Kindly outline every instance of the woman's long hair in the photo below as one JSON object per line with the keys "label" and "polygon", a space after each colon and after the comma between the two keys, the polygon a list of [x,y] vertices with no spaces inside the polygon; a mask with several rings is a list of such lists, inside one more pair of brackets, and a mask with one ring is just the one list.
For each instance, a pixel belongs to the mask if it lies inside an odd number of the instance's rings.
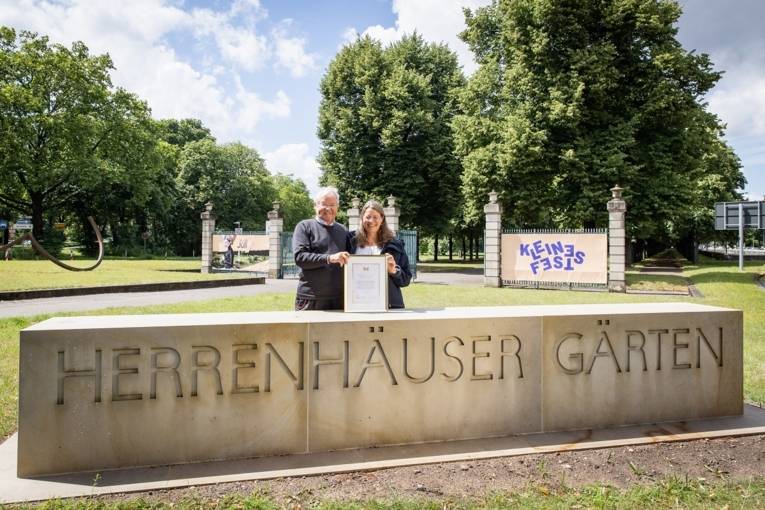
{"label": "woman's long hair", "polygon": [[378,202],[374,200],[370,200],[363,206],[359,220],[359,227],[356,233],[356,238],[359,246],[362,247],[367,246],[370,244],[368,240],[368,233],[363,221],[364,215],[368,209],[372,209],[380,214],[382,220],[378,234],[378,243],[377,245],[381,247],[390,240],[395,238],[395,236],[388,226],[382,205]]}

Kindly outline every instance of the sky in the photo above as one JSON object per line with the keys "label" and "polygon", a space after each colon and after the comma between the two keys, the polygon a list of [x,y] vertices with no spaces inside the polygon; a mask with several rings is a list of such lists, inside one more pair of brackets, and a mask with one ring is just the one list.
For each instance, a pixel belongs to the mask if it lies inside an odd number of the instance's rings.
{"label": "sky", "polygon": [[[340,47],[365,33],[388,43],[416,30],[427,40],[447,43],[457,54],[467,76],[477,68],[470,52],[457,35],[464,27],[463,7],[475,8],[487,4],[485,0],[29,0],[0,0],[0,24],[49,36],[52,41],[68,45],[77,40],[85,42],[93,54],[108,53],[114,61],[113,83],[136,94],[150,105],[154,118],[199,118],[221,143],[239,141],[258,150],[272,173],[290,174],[304,180],[312,192],[317,189],[320,170],[315,160],[320,148],[316,132],[321,78]],[[685,12],[680,20],[678,38],[686,49],[709,54],[717,69],[725,73],[715,89],[704,98],[709,108],[727,124],[726,139],[741,159],[748,182],[745,190],[750,200],[761,200],[765,191],[765,39],[760,25],[765,16],[765,0],[679,0]]]}

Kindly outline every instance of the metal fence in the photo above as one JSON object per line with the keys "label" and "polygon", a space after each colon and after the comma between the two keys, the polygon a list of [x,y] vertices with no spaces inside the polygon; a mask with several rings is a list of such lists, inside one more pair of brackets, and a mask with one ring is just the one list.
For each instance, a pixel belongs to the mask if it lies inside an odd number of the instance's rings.
{"label": "metal fence", "polygon": [[298,277],[299,269],[296,265],[294,260],[292,242],[293,236],[293,232],[280,232],[281,258],[281,266],[279,272],[279,277],[286,279],[293,279]]}
{"label": "metal fence", "polygon": [[412,274],[412,278],[416,280],[417,272],[417,230],[398,230],[397,236],[404,244],[406,254],[409,260],[409,263]]}

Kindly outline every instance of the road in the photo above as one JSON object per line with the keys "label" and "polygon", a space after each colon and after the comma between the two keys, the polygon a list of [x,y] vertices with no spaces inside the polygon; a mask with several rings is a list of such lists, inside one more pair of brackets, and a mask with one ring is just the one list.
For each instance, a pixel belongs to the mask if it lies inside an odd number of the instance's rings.
{"label": "road", "polygon": [[[267,279],[264,285],[253,285],[172,291],[101,294],[9,301],[0,301],[0,318],[14,317],[84,311],[115,307],[143,306],[209,300],[230,297],[251,296],[266,293],[294,293],[297,285],[297,280],[287,280]],[[416,282],[440,285],[458,285],[479,286],[483,284],[482,274],[443,273],[424,273],[420,272]]]}

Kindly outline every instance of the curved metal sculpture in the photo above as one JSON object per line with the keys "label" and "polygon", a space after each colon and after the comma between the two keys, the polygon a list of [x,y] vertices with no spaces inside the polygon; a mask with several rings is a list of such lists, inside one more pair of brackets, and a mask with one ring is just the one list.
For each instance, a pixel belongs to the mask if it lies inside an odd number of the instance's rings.
{"label": "curved metal sculpture", "polygon": [[86,267],[79,267],[71,266],[61,261],[44,249],[35,238],[31,231],[7,244],[0,247],[0,249],[5,250],[10,248],[15,245],[20,244],[26,240],[30,240],[31,243],[36,252],[62,268],[72,271],[89,271],[98,267],[103,260],[104,250],[103,241],[100,230],[92,217],[89,215],[88,220],[95,232],[97,238],[99,249],[98,257],[96,261],[93,265]]}

